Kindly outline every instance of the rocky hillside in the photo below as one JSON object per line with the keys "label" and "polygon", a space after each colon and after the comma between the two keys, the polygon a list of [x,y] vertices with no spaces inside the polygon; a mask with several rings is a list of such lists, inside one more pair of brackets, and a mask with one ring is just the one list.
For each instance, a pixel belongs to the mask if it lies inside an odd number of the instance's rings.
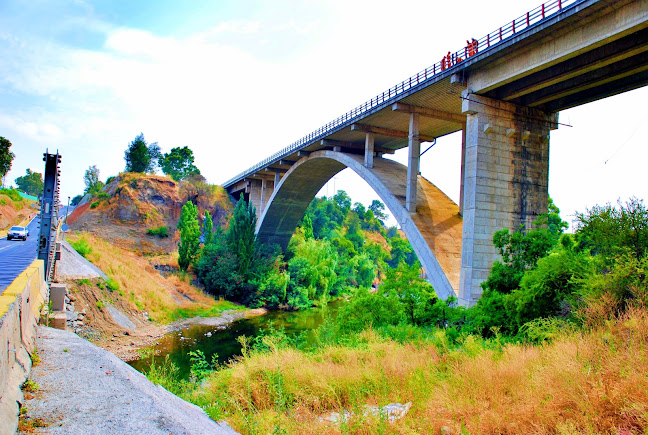
{"label": "rocky hillside", "polygon": [[[207,209],[213,217],[215,225],[224,223],[232,210],[232,205],[226,192],[219,186],[208,185],[202,178],[195,178],[187,181],[177,182],[166,176],[148,175],[136,173],[123,173],[111,179],[98,195],[85,197],[68,218],[69,227],[75,231],[85,231],[123,247],[144,254],[155,254],[168,253],[176,251],[179,234],[176,228],[181,212],[182,206],[189,200],[197,203],[201,219]],[[167,237],[161,228],[166,228]]]}

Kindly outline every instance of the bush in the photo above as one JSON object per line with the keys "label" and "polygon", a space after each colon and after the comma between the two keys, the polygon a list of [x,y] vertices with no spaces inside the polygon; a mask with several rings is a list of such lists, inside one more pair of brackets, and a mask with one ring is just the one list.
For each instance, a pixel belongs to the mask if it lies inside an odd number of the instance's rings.
{"label": "bush", "polygon": [[111,196],[108,193],[104,192],[98,192],[95,196],[96,198],[101,199],[107,199]]}
{"label": "bush", "polygon": [[169,236],[168,230],[167,226],[159,226],[161,227],[152,228],[148,229],[146,233],[149,235],[159,236],[157,237],[161,238],[168,238]]}
{"label": "bush", "polygon": [[12,201],[17,202],[22,202],[24,198],[22,198],[17,190],[13,189],[2,188],[1,190],[0,188],[0,195],[5,195],[9,197]]}
{"label": "bush", "polygon": [[71,242],[70,241],[71,246],[81,255],[85,258],[92,252],[92,248],[88,242],[88,241],[83,238],[81,238],[75,241]]}
{"label": "bush", "polygon": [[97,207],[100,203],[100,201],[95,201],[97,202],[93,202],[90,206],[91,209],[93,209]]}
{"label": "bush", "polygon": [[119,285],[116,281],[111,278],[109,278],[107,282],[106,280],[106,285],[107,289],[111,292],[119,290]]}

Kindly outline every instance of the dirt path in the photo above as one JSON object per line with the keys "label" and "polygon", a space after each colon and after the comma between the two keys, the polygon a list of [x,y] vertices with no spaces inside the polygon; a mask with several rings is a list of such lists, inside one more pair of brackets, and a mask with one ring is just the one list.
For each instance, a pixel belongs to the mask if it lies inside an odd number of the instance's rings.
{"label": "dirt path", "polygon": [[30,378],[40,386],[35,396],[25,402],[30,419],[41,419],[47,427],[37,429],[40,434],[207,434],[237,434],[224,422],[216,423],[207,416],[202,409],[181,399],[147,380],[144,376],[112,354],[81,338],[69,331],[40,327],[37,340],[41,363],[33,368]]}

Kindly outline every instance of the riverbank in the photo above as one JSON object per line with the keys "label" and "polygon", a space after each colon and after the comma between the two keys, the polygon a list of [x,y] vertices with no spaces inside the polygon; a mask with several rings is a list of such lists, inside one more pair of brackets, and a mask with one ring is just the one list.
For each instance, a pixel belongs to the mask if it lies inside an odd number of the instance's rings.
{"label": "riverbank", "polygon": [[181,399],[159,386],[153,384],[144,376],[109,352],[103,350],[69,331],[40,327],[36,341],[40,360],[30,373],[31,391],[24,402],[21,426],[22,432],[32,432],[35,427],[40,434],[69,434],[76,433],[113,434],[220,434],[227,435],[237,433],[224,422],[216,422],[210,419],[202,409]]}
{"label": "riverbank", "polygon": [[170,324],[162,325],[150,324],[139,326],[133,330],[125,330],[121,332],[114,332],[111,336],[98,338],[92,341],[98,346],[114,354],[123,361],[128,362],[140,359],[139,350],[153,345],[167,334],[191,326],[199,325],[210,326],[226,326],[240,319],[262,316],[266,314],[267,310],[260,308],[258,309],[250,309],[242,311],[234,311],[230,310],[223,312],[220,316],[204,317],[197,316],[187,319],[181,319]]}

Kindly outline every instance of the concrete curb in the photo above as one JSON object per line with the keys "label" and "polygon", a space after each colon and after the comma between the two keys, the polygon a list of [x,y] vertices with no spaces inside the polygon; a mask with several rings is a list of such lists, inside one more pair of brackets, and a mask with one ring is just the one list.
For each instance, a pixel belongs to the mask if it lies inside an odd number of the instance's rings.
{"label": "concrete curb", "polygon": [[47,297],[48,289],[44,279],[44,264],[42,260],[36,260],[27,268],[8,286],[0,297],[0,433],[7,434],[15,432],[18,422],[19,407],[24,398],[20,387],[28,377],[31,369],[31,360],[30,355],[35,347],[35,334],[41,306]]}

